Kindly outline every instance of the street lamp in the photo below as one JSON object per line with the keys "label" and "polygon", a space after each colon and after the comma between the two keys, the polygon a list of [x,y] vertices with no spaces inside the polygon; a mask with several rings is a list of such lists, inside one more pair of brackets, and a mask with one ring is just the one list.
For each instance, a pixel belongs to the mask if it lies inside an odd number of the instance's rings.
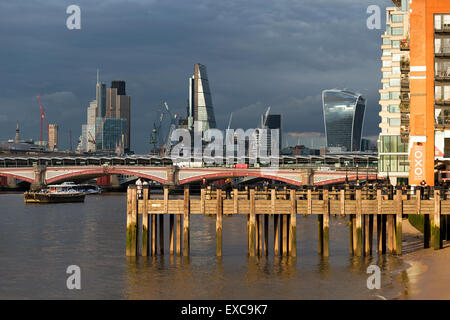
{"label": "street lamp", "polygon": [[356,165],[356,185],[359,186],[359,182],[358,169],[359,165],[358,167],[358,162]]}

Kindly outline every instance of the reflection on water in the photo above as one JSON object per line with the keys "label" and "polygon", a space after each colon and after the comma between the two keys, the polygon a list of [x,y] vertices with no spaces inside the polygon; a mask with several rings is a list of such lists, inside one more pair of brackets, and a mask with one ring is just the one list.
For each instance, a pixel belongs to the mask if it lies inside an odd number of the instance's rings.
{"label": "reflection on water", "polygon": [[[317,217],[299,217],[297,224],[297,257],[273,257],[273,235],[270,236],[269,257],[247,257],[246,217],[241,216],[223,217],[223,258],[215,257],[215,217],[191,216],[191,257],[166,256],[125,258],[125,195],[89,196],[84,204],[71,204],[40,206],[23,205],[22,195],[0,195],[2,206],[0,218],[0,298],[78,298],[93,299],[97,298],[126,299],[375,299],[379,296],[393,299],[413,289],[412,276],[415,272],[399,258],[393,256],[353,257],[349,256],[347,219],[333,217],[330,222],[330,257],[324,258],[317,254]],[[82,275],[82,288],[79,292],[66,289],[66,267],[72,264],[80,265]],[[382,270],[382,290],[368,290],[366,286],[367,276],[366,271],[369,264],[377,264]],[[165,248],[169,248],[167,235]],[[272,235],[272,221],[269,230]],[[166,232],[169,227],[165,222]]]}

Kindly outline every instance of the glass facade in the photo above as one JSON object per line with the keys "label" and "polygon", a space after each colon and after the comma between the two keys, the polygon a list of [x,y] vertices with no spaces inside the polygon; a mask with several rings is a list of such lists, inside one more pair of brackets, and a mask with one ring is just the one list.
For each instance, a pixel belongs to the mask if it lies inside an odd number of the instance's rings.
{"label": "glass facade", "polygon": [[204,131],[212,128],[216,128],[216,124],[212,101],[208,78],[207,75],[206,66],[199,64],[194,64],[194,75],[190,79],[190,92],[188,113],[188,117],[199,123],[199,130]]}
{"label": "glass facade", "polygon": [[348,151],[360,151],[361,147],[361,136],[362,132],[365,108],[365,99],[359,95],[351,92],[339,90],[325,90],[322,94],[326,137],[327,141],[327,148],[336,147]]}
{"label": "glass facade", "polygon": [[98,135],[96,140],[96,144],[97,150],[115,150],[117,146],[121,144],[126,135],[127,131],[127,120],[120,118],[107,118],[103,119],[101,118],[97,118],[97,127],[100,131]]}

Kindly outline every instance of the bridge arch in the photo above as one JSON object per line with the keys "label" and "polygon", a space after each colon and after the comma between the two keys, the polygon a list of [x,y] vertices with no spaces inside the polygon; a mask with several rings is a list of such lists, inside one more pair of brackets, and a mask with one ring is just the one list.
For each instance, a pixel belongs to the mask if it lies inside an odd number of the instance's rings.
{"label": "bridge arch", "polygon": [[0,176],[8,177],[13,178],[24,181],[29,183],[33,183],[34,181],[34,180],[28,177],[20,175],[21,174],[16,174],[8,172],[1,172],[0,170]]}
{"label": "bridge arch", "polygon": [[163,184],[167,183],[167,180],[154,175],[144,173],[137,171],[127,169],[115,168],[93,168],[89,169],[84,170],[71,172],[63,174],[47,179],[46,180],[46,184],[52,184],[62,182],[69,180],[73,178],[94,178],[108,175],[119,174],[137,176],[138,178],[142,178],[151,180],[159,182]]}
{"label": "bridge arch", "polygon": [[229,171],[220,172],[205,174],[201,174],[197,175],[187,178],[178,180],[180,185],[189,183],[194,182],[202,181],[203,179],[210,180],[216,180],[229,178],[248,177],[263,178],[271,180],[274,180],[286,183],[292,185],[300,186],[304,184],[299,179],[299,181],[280,176],[262,172],[254,171],[247,172],[239,171],[238,170],[234,171],[229,170]]}

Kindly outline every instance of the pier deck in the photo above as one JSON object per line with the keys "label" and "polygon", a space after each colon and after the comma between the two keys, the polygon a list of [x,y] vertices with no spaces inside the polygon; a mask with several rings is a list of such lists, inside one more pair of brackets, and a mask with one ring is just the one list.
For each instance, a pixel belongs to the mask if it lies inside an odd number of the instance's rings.
{"label": "pier deck", "polygon": [[[227,192],[220,189],[214,190],[202,188],[199,196],[191,196],[189,186],[185,187],[183,195],[169,195],[169,189],[165,186],[163,196],[150,195],[148,185],[139,191],[136,186],[129,186],[127,193],[127,256],[136,256],[140,252],[144,256],[164,253],[164,217],[169,215],[169,253],[188,256],[190,247],[190,215],[216,215],[216,254],[222,256],[222,226],[223,216],[240,215],[247,215],[248,245],[249,256],[268,255],[269,227],[269,218],[273,219],[274,245],[274,254],[296,256],[296,228],[298,215],[317,215],[319,237],[318,252],[325,256],[329,256],[329,223],[331,215],[348,217],[350,254],[358,256],[372,255],[373,247],[373,231],[377,236],[376,249],[378,253],[402,254],[402,219],[409,215],[423,215],[425,223],[424,246],[440,249],[444,238],[448,239],[448,215],[450,215],[450,200],[447,200],[447,190],[431,189],[404,190],[360,188],[347,188],[270,189],[261,190],[251,189],[240,191],[236,189]],[[138,232],[142,232],[142,243],[138,243]],[[140,224],[138,219],[142,219],[142,229],[138,228]]]}

